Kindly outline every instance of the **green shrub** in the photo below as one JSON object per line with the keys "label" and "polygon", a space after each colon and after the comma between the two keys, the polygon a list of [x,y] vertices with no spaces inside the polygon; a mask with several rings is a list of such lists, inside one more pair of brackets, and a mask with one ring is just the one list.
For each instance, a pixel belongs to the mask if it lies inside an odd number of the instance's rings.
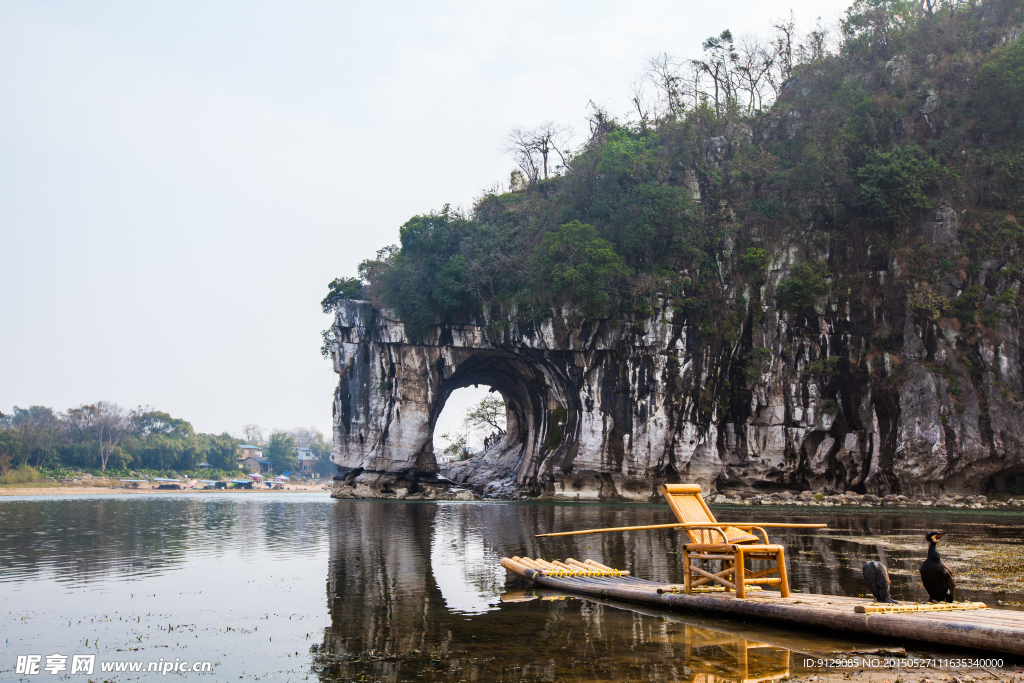
{"label": "green shrub", "polygon": [[609,309],[610,292],[619,279],[625,276],[627,270],[611,243],[601,237],[593,226],[576,221],[572,221],[545,235],[535,254],[536,267],[543,280],[549,284],[548,299],[553,306],[560,302],[566,302],[579,307],[585,316],[606,315]]}
{"label": "green shrub", "polygon": [[1024,208],[1024,145],[1018,144],[1012,147],[994,153],[992,157],[992,163],[995,174],[995,182],[991,196],[990,204],[1003,208],[1018,211]]}
{"label": "green shrub", "polygon": [[1010,44],[996,48],[988,59],[977,71],[977,93],[975,105],[981,127],[990,132],[998,133],[1016,131],[1020,125],[1022,107],[1024,107],[1024,42],[1017,40]]}
{"label": "green shrub", "polygon": [[750,246],[740,258],[740,270],[744,273],[751,277],[760,279],[764,275],[765,269],[770,261],[770,255],[768,251],[764,249]]}
{"label": "green shrub", "polygon": [[995,296],[994,302],[1001,305],[1013,305],[1016,299],[1016,292],[1012,287],[1008,287],[996,297]]}
{"label": "green shrub", "polygon": [[333,311],[341,300],[348,299],[360,299],[363,295],[363,282],[358,278],[337,278],[328,285],[328,294],[321,302],[321,306],[324,313],[329,313]]}
{"label": "green shrub", "polygon": [[893,228],[904,226],[913,218],[932,207],[932,203],[925,192],[934,184],[939,165],[915,144],[893,146],[888,150],[868,150],[866,163],[856,171],[859,187],[854,202],[867,218],[884,227]]}
{"label": "green shrub", "polygon": [[839,374],[839,366],[842,359],[838,356],[829,356],[824,358],[820,358],[810,362],[805,366],[804,373],[811,374],[831,376],[835,376]]}
{"label": "green shrub", "polygon": [[928,320],[937,320],[941,315],[946,305],[944,297],[927,283],[920,283],[908,296],[908,302],[912,310]]}
{"label": "green shrub", "polygon": [[779,307],[793,313],[803,313],[812,310],[817,299],[827,293],[828,289],[826,281],[827,269],[821,262],[799,262],[793,266],[788,277],[781,281],[776,289],[775,296]]}
{"label": "green shrub", "polygon": [[[414,338],[422,338],[439,317],[470,306],[474,298],[467,284],[467,258],[460,253],[464,242],[476,232],[479,226],[446,206],[439,212],[413,217],[399,229],[401,248],[388,254],[390,261],[379,270],[381,303],[397,312],[408,334]],[[361,270],[372,269],[371,264],[362,264]]]}
{"label": "green shrub", "polygon": [[750,208],[756,213],[767,218],[776,218],[781,212],[779,204],[776,200],[771,200],[762,198],[758,198],[751,202]]}
{"label": "green shrub", "polygon": [[975,324],[979,315],[981,303],[981,289],[976,285],[972,285],[966,289],[956,298],[947,303],[946,307],[952,315],[964,326]]}
{"label": "green shrub", "polygon": [[760,380],[764,373],[768,370],[772,355],[770,349],[762,347],[751,350],[746,356],[743,371],[745,378],[750,382],[755,382]]}

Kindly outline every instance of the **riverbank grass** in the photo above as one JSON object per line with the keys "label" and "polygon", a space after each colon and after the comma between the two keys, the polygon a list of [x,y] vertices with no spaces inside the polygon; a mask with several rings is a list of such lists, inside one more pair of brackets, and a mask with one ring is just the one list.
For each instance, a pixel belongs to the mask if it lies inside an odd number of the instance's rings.
{"label": "riverbank grass", "polygon": [[49,478],[37,469],[27,465],[22,465],[7,472],[0,475],[0,485],[5,486],[30,485],[39,485],[47,483]]}
{"label": "riverbank grass", "polygon": [[[0,489],[45,488],[56,488],[68,485],[53,475],[53,473],[38,469],[28,465],[22,465],[0,475]],[[75,483],[77,486],[88,487],[102,487],[107,488],[116,486],[119,482],[116,478],[102,477]]]}

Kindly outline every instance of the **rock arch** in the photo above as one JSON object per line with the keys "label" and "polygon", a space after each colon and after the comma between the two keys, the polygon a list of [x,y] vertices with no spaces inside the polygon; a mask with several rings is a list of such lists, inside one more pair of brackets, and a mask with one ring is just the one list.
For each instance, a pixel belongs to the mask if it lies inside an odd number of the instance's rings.
{"label": "rock arch", "polygon": [[557,369],[543,359],[537,359],[524,355],[488,350],[468,350],[464,353],[452,354],[458,357],[465,356],[452,367],[450,376],[444,378],[436,399],[431,405],[431,430],[450,394],[460,388],[481,384],[489,386],[503,396],[507,407],[505,436],[490,449],[491,477],[503,474],[521,486],[535,479],[539,470],[544,463],[558,456],[565,442],[564,433],[578,423],[579,407],[573,397],[566,378],[559,376]]}
{"label": "rock arch", "polygon": [[570,457],[579,425],[580,401],[563,369],[542,353],[498,347],[485,341],[480,327],[471,325],[434,329],[432,338],[414,341],[407,338],[403,326],[365,302],[346,302],[338,311],[332,355],[340,380],[334,397],[335,449],[333,459],[339,471],[337,495],[411,495],[423,489],[436,494],[442,486],[437,477],[438,465],[433,449],[433,429],[448,397],[459,388],[482,384],[492,387],[506,399],[508,428],[499,443],[488,449],[486,462],[476,462],[466,473],[479,482],[482,473],[508,488],[538,493],[551,468]]}
{"label": "rock arch", "polygon": [[565,316],[536,324],[484,320],[434,326],[424,339],[410,339],[401,322],[367,302],[345,301],[337,309],[330,347],[339,382],[334,401],[334,462],[338,467],[334,495],[341,497],[440,495],[443,487],[433,449],[433,428],[447,398],[456,389],[473,384],[490,385],[507,399],[509,426],[506,437],[479,457],[445,468],[445,475],[481,493],[509,497],[547,494],[572,498],[624,497],[646,501],[655,494],[658,483],[683,477],[713,488],[724,467],[718,453],[718,427],[699,428],[690,417],[696,411],[686,389],[710,370],[686,359],[685,327],[661,317],[622,325],[614,321],[572,322]]}

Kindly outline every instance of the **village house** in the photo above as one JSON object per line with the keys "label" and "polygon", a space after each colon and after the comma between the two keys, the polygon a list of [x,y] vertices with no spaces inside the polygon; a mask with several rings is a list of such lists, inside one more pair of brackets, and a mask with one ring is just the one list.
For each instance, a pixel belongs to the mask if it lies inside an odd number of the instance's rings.
{"label": "village house", "polygon": [[258,446],[246,444],[239,445],[239,460],[251,457],[262,458],[262,449]]}
{"label": "village house", "polygon": [[272,463],[268,460],[266,460],[261,457],[251,456],[243,459],[239,461],[239,468],[248,468],[255,472],[264,474],[272,472]]}
{"label": "village house", "polygon": [[295,471],[299,474],[311,477],[315,476],[314,471],[317,458],[310,449],[300,448],[294,449],[298,465]]}

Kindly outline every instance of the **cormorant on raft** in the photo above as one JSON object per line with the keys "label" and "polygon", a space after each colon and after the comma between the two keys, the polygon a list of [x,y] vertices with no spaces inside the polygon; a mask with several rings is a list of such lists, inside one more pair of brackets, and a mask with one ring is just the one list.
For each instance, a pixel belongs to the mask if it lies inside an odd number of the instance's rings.
{"label": "cormorant on raft", "polygon": [[931,601],[940,602],[954,602],[954,596],[955,582],[950,571],[942,562],[937,551],[937,541],[946,533],[933,531],[928,533],[925,537],[929,544],[927,558],[921,566],[920,573],[922,581]]}
{"label": "cormorant on raft", "polygon": [[890,595],[891,582],[885,565],[878,561],[869,561],[863,565],[862,571],[865,579],[869,587],[877,602],[881,603],[898,604]]}

